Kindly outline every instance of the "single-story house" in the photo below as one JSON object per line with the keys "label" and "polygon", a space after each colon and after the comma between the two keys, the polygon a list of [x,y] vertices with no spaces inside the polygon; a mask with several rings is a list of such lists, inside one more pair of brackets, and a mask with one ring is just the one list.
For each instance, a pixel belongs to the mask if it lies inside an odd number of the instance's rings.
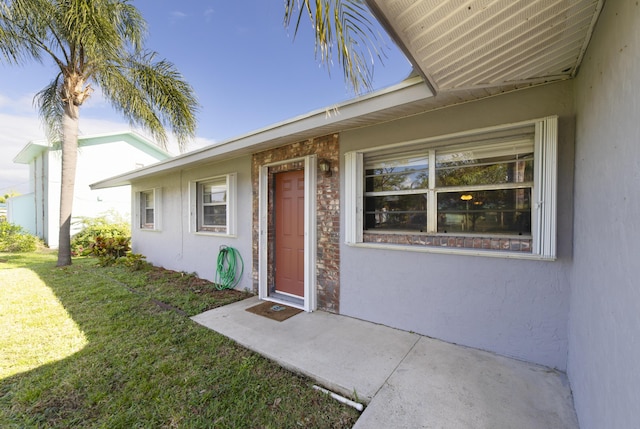
{"label": "single-story house", "polygon": [[640,5],[631,0],[552,0],[490,1],[368,0],[368,4],[419,72],[395,86],[345,102],[335,111],[317,111],[212,146],[93,184],[94,189],[131,185],[134,205],[133,246],[152,263],[213,279],[220,246],[237,248],[247,267],[238,287],[255,291],[262,299],[350,316],[567,371],[581,428],[636,428],[640,418],[640,287],[634,267],[638,259],[640,200]]}
{"label": "single-story house", "polygon": [[[90,189],[89,184],[106,178],[170,158],[171,155],[140,134],[131,131],[81,136],[78,140],[79,148],[73,206],[73,222],[83,218],[93,218],[107,214],[125,219],[130,219],[131,193],[129,187],[95,190]],[[8,199],[8,221],[21,226],[31,233],[40,237],[51,248],[58,248],[61,165],[61,151],[46,141],[30,141],[14,158],[14,163],[29,164],[29,193]],[[78,231],[79,225],[72,222],[72,233]]]}

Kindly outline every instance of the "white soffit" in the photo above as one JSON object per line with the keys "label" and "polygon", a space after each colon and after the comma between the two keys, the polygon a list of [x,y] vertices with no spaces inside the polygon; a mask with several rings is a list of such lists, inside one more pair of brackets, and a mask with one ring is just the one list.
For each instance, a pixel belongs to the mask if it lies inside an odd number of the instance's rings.
{"label": "white soffit", "polygon": [[374,12],[424,75],[436,92],[494,87],[509,89],[570,78],[576,74],[604,0],[367,0]]}

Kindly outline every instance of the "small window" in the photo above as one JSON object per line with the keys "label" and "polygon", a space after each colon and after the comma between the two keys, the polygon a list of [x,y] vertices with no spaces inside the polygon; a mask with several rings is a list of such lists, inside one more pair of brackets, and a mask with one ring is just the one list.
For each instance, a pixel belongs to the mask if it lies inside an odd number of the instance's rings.
{"label": "small window", "polygon": [[222,177],[211,181],[198,183],[198,230],[205,231],[217,231],[226,230],[227,222],[227,187],[226,178]]}
{"label": "small window", "polygon": [[235,198],[231,198],[235,191],[235,174],[228,175],[211,178],[191,183],[192,206],[192,230],[196,232],[203,232],[223,234],[234,234],[234,208]]}
{"label": "small window", "polygon": [[347,200],[347,242],[353,244],[361,243],[402,245],[422,248],[473,249],[527,253],[550,259],[555,257],[555,197],[557,130],[557,118],[551,117],[543,120],[431,139],[346,154],[347,194],[353,201]]}
{"label": "small window", "polygon": [[159,214],[156,208],[159,206],[159,192],[155,189],[150,190],[139,192],[139,227],[142,229],[158,229],[159,222],[158,221]]}

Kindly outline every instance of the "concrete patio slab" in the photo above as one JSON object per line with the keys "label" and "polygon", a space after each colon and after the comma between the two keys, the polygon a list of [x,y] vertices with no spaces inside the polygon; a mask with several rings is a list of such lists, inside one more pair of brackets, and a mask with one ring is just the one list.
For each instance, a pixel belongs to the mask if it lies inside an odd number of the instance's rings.
{"label": "concrete patio slab", "polygon": [[360,402],[368,403],[382,386],[388,377],[420,338],[419,335],[374,324],[351,318],[342,317],[319,311],[311,313],[301,313],[282,322],[275,321],[243,310],[260,302],[256,297],[205,312],[191,319],[228,337],[291,370],[311,377],[330,390],[351,397],[356,396]]}
{"label": "concrete patio slab", "polygon": [[308,376],[324,387],[368,405],[354,427],[358,429],[395,428],[501,428],[536,429],[541,428],[578,429],[570,390],[564,375],[553,370],[478,350],[451,344],[415,334],[347,317],[321,312],[301,313],[282,322],[277,322],[244,310],[260,302],[256,297],[206,312],[191,318],[196,322],[216,331],[294,371]]}
{"label": "concrete patio slab", "polygon": [[561,429],[577,429],[578,425],[569,388],[563,375],[550,369],[481,351],[422,337],[416,345],[389,378],[381,390],[374,398],[355,425],[353,429],[386,428],[433,428],[462,429],[474,428]]}

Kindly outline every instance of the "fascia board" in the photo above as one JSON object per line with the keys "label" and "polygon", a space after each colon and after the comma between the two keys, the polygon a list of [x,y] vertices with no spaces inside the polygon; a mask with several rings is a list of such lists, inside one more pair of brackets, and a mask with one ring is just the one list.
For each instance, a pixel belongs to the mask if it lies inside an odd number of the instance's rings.
{"label": "fascia board", "polygon": [[[155,157],[159,160],[163,160],[171,157],[171,154],[160,147],[139,133],[132,131],[122,131],[120,132],[96,134],[78,137],[78,146],[83,147],[102,144],[111,143],[115,141],[123,141]],[[13,159],[13,163],[28,164],[41,153],[51,148],[47,140],[35,140],[29,142]]]}
{"label": "fascia board", "polygon": [[[349,129],[351,121],[372,115],[390,108],[422,100],[434,96],[421,77],[417,76],[408,79],[397,85],[333,106],[317,110],[227,141],[191,152],[92,184],[91,189],[99,189],[118,186],[130,185],[132,181],[210,161],[218,161],[250,153],[258,149],[263,150],[269,147],[270,142],[276,146],[293,142],[300,134],[313,134],[316,129],[324,135]],[[290,136],[292,141],[282,141]]]}
{"label": "fascia board", "polygon": [[46,141],[31,141],[13,158],[13,162],[21,164],[28,164],[34,159],[41,153],[48,149],[48,145]]}

